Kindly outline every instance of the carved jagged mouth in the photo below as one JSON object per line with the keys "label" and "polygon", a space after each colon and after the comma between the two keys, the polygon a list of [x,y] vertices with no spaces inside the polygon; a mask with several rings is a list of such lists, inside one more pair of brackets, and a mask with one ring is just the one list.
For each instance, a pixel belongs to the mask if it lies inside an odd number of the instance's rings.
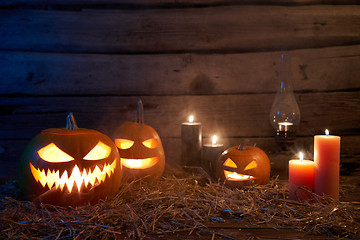
{"label": "carved jagged mouth", "polygon": [[237,181],[244,181],[253,179],[256,178],[250,175],[239,174],[239,173],[228,171],[225,170],[224,172],[226,179],[226,180]]}
{"label": "carved jagged mouth", "polygon": [[36,181],[40,183],[43,187],[46,187],[50,189],[54,187],[57,189],[62,189],[66,188],[70,194],[75,187],[75,185],[79,193],[80,192],[82,184],[85,188],[89,186],[94,186],[101,183],[105,181],[107,175],[109,177],[114,173],[116,166],[116,159],[110,164],[105,164],[102,170],[97,166],[95,167],[93,171],[84,169],[83,168],[82,172],[76,164],[72,171],[69,177],[67,170],[66,169],[60,177],[59,170],[55,171],[55,170],[51,171],[49,168],[47,171],[38,169],[34,167],[30,162],[31,171]]}
{"label": "carved jagged mouth", "polygon": [[133,159],[121,158],[122,165],[128,168],[135,169],[144,169],[149,168],[153,166],[159,161],[159,157],[150,157],[152,158],[138,159]]}

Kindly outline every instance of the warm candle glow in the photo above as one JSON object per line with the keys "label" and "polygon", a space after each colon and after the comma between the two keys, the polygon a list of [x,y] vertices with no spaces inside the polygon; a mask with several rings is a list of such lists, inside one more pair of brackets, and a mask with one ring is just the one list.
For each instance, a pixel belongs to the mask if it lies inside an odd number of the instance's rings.
{"label": "warm candle glow", "polygon": [[329,136],[329,130],[327,128],[325,131],[326,136]]}
{"label": "warm candle glow", "polygon": [[279,130],[282,131],[288,131],[291,125],[292,127],[293,125],[293,123],[289,122],[280,122],[278,123],[279,127]]}
{"label": "warm candle glow", "polygon": [[193,123],[194,119],[194,117],[195,116],[191,115],[189,117],[189,123]]}
{"label": "warm candle glow", "polygon": [[299,156],[300,161],[303,161],[303,153],[301,152],[300,151]]}
{"label": "warm candle glow", "polygon": [[212,145],[216,145],[217,141],[217,136],[215,135],[213,135],[212,140]]}
{"label": "warm candle glow", "polygon": [[340,163],[340,143],[341,139],[339,136],[329,135],[329,131],[327,128],[325,131],[325,135],[318,135],[314,136],[314,152],[315,172],[315,176],[314,189],[315,193],[321,196],[326,195],[338,200],[339,198]]}

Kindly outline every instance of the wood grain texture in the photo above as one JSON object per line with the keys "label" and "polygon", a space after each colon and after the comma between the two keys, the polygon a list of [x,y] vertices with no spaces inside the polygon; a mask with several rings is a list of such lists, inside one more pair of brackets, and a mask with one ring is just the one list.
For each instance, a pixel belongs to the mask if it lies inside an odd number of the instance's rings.
{"label": "wood grain texture", "polygon": [[143,99],[145,110],[145,122],[155,128],[161,136],[169,166],[176,165],[180,160],[180,124],[192,113],[203,125],[204,144],[212,134],[218,134],[227,146],[234,146],[246,138],[267,152],[275,151],[275,145],[268,115],[274,98],[279,71],[279,54],[285,51],[292,56],[291,67],[297,99],[301,113],[301,123],[296,143],[293,148],[294,153],[302,150],[312,155],[313,135],[322,134],[325,128],[329,128],[331,133],[342,136],[341,153],[342,171],[359,168],[360,104],[360,8],[357,1],[319,0],[248,0],[183,0],[179,1],[165,0],[123,0],[76,0],[72,1],[46,0],[5,0],[0,3],[0,98],[0,177],[13,178],[16,174],[17,165],[26,142],[45,128],[64,127],[66,114],[74,112],[80,127],[97,129],[111,136],[112,130],[122,122],[135,119],[136,103],[139,98]]}
{"label": "wood grain texture", "polygon": [[0,6],[25,5],[55,5],[68,6],[79,5],[83,6],[94,5],[123,5],[158,6],[171,6],[175,7],[182,6],[201,6],[229,4],[262,4],[277,5],[281,4],[288,5],[318,4],[358,4],[358,0],[176,0],[178,1],[170,0],[4,0],[0,2]]}
{"label": "wood grain texture", "polygon": [[[62,95],[116,95],[120,96],[135,95],[174,95],[205,94],[209,95],[220,94],[260,93],[272,93],[276,91],[276,83],[279,77],[280,61],[280,52],[233,54],[156,54],[128,55],[80,54],[65,54],[22,52],[0,52],[0,76],[6,76],[5,80],[0,82],[0,94]],[[360,64],[360,45],[350,46],[287,51],[291,58],[292,79],[295,91],[300,92],[338,91],[345,90],[360,89],[360,72],[358,68]]]}
{"label": "wood grain texture", "polygon": [[24,50],[28,51],[106,53],[151,53],[200,51],[231,52],[267,51],[297,49],[356,44],[360,44],[360,6],[311,5],[311,6],[288,7],[280,6],[232,6],[201,8],[160,9],[136,10],[91,10],[78,12],[74,11],[22,10],[0,10],[0,40],[2,50]]}
{"label": "wood grain texture", "polygon": [[[204,137],[217,133],[222,136],[233,137],[273,136],[273,130],[269,122],[269,113],[275,94],[246,94],[242,95],[176,96],[143,96],[145,122],[155,128],[162,137],[180,137],[180,124],[185,121],[191,113],[202,123]],[[65,126],[65,117],[70,111],[75,114],[79,127],[93,128],[111,135],[111,131],[122,122],[135,120],[136,104],[139,97],[36,97],[10,98],[2,97],[0,101],[1,110],[4,115],[0,115],[0,136],[7,139],[22,138],[30,138],[45,128]],[[305,93],[296,95],[301,113],[301,122],[298,136],[312,136],[318,133],[323,133],[324,128],[329,128],[331,133],[341,135],[359,135],[360,109],[360,101],[359,92],[333,92],[329,93]]]}

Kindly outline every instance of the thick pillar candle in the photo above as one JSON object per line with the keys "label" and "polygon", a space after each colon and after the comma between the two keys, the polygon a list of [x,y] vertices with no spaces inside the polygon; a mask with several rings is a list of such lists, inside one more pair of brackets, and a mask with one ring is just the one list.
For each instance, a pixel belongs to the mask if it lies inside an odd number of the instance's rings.
{"label": "thick pillar candle", "polygon": [[212,177],[216,177],[216,169],[215,169],[217,161],[221,154],[224,150],[224,145],[217,142],[217,136],[213,135],[211,144],[205,144],[204,143],[203,148],[202,166]]}
{"label": "thick pillar candle", "polygon": [[300,160],[290,160],[289,163],[289,200],[303,200],[311,198],[311,194],[308,192],[299,188],[300,187],[313,191],[314,187],[314,170],[315,172],[314,162],[309,160],[303,160],[303,156],[300,152]]}
{"label": "thick pillar candle", "polygon": [[181,157],[182,163],[181,161],[182,166],[200,166],[201,164],[201,154],[202,140],[201,123],[198,123],[194,122],[194,120],[193,116],[189,116],[189,122],[182,123],[181,130]]}
{"label": "thick pillar candle", "polygon": [[325,195],[333,198],[339,200],[339,191],[340,159],[340,142],[341,138],[339,136],[335,136],[329,135],[329,131],[325,130],[326,135],[316,135],[314,138],[314,151],[315,173],[315,185],[314,187],[315,193],[321,196]]}

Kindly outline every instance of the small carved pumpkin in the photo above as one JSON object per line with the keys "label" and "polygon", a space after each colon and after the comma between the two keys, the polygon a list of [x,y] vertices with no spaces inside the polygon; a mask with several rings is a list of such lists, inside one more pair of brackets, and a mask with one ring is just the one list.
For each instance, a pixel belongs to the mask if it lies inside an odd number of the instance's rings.
{"label": "small carved pumpkin", "polygon": [[39,201],[52,204],[66,206],[70,205],[74,206],[89,203],[96,203],[99,199],[112,198],[117,192],[121,183],[122,174],[120,160],[117,149],[111,139],[105,135],[97,131],[88,129],[78,128],[71,112],[67,118],[67,124],[65,129],[56,128],[50,129],[46,129],[32,139],[26,147],[21,159],[19,178],[19,182],[24,194],[29,198],[35,201]]}
{"label": "small carved pumpkin", "polygon": [[141,100],[138,101],[137,118],[136,122],[126,122],[120,125],[114,132],[113,139],[119,151],[123,168],[124,178],[132,180],[146,177],[147,179],[154,180],[159,178],[163,173],[165,166],[165,156],[162,144],[159,136],[155,130],[151,126],[144,124],[143,113],[143,106]]}
{"label": "small carved pumpkin", "polygon": [[256,147],[250,146],[240,147],[236,146],[225,150],[219,158],[217,162],[216,170],[217,174],[221,181],[225,182],[225,186],[226,185],[234,187],[239,187],[253,183],[260,184],[265,184],[269,181],[270,173],[270,162],[268,157],[265,152],[260,149]]}

